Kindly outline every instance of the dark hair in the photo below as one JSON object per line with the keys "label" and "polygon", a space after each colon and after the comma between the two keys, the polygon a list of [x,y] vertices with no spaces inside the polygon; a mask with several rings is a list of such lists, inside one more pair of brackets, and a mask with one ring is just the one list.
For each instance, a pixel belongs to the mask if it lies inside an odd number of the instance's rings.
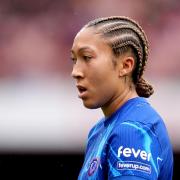
{"label": "dark hair", "polygon": [[97,33],[99,33],[105,38],[112,49],[115,56],[118,56],[130,50],[132,51],[135,57],[135,61],[136,61],[132,76],[136,89],[138,95],[142,97],[148,97],[152,95],[154,91],[152,86],[145,81],[142,76],[145,69],[146,64],[148,57],[148,53],[149,49],[148,42],[147,38],[143,30],[139,25],[138,23],[131,19],[126,17],[118,16],[115,16],[111,17],[100,18],[90,21],[86,26],[85,24],[85,28],[90,27],[96,27],[97,29]]}

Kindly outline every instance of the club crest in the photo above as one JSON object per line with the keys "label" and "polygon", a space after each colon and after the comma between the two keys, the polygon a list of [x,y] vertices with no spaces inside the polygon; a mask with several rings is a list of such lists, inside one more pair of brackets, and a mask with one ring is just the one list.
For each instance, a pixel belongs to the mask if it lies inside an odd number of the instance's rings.
{"label": "club crest", "polygon": [[88,175],[91,176],[95,173],[94,172],[98,169],[100,163],[100,159],[96,157],[92,159],[88,170]]}

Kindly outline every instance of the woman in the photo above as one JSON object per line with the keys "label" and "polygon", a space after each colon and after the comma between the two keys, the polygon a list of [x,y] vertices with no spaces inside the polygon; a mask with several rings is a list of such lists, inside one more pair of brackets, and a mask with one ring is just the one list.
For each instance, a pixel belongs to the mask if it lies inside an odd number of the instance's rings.
{"label": "woman", "polygon": [[109,17],[105,18],[98,18],[86,24],[76,36],[74,40],[71,52],[71,56],[73,63],[72,75],[75,80],[79,93],[79,98],[81,98],[85,107],[92,109],[101,107],[104,117],[93,127],[89,133],[84,163],[78,178],[80,180],[93,179],[140,180],[145,179],[156,180],[168,180],[172,179],[173,165],[173,155],[171,146],[167,131],[162,119],[158,113],[150,105],[145,98],[150,97],[153,93],[153,87],[143,79],[143,74],[148,57],[148,44],[146,36],[141,27],[134,21],[125,17]]}

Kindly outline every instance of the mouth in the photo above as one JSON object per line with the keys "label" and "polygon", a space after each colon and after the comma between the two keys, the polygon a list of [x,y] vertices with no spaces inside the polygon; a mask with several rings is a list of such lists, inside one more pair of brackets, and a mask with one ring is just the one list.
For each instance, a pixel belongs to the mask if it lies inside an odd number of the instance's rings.
{"label": "mouth", "polygon": [[76,86],[79,92],[78,96],[80,97],[78,98],[84,98],[87,92],[87,88],[83,87],[85,86],[78,85]]}

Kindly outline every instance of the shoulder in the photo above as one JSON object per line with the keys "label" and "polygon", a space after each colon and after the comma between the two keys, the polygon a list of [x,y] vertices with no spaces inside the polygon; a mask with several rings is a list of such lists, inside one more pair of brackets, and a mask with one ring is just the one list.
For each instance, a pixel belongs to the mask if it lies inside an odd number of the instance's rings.
{"label": "shoulder", "polygon": [[111,136],[108,143],[108,160],[109,158],[108,164],[111,168],[109,173],[111,177],[115,177],[119,172],[119,176],[128,176],[134,174],[133,176],[141,177],[146,179],[150,179],[149,178],[150,173],[154,177],[158,177],[158,168],[156,162],[161,150],[157,140],[154,136],[153,132],[147,127],[140,123],[136,123],[133,121],[125,121],[120,124],[119,127],[120,128],[116,127]]}
{"label": "shoulder", "polygon": [[[146,140],[150,140],[157,145],[158,145],[160,152],[164,154],[168,152],[171,152],[172,150],[171,144],[167,128],[166,127],[165,123],[162,117],[153,106],[149,103],[146,101],[148,103],[140,103],[135,105],[134,107],[134,111],[131,111],[126,118],[123,119],[122,123],[119,124],[119,127],[117,125],[117,129],[119,128],[123,130],[128,130],[129,134],[138,133],[143,134],[146,139]],[[168,149],[165,152],[164,149]]]}
{"label": "shoulder", "polygon": [[[126,121],[124,121],[115,127],[112,132],[108,142],[109,146],[110,146],[117,150],[117,152],[120,147],[124,148],[129,147],[129,148],[142,149],[140,150],[146,149],[147,152],[150,152],[150,150],[153,146],[153,149],[160,154],[162,150],[160,145],[159,142],[157,135],[152,127],[152,125],[150,124],[146,124],[139,122],[128,120]],[[154,146],[155,147],[157,148],[154,149]]]}
{"label": "shoulder", "polygon": [[118,112],[116,118],[118,115],[119,122],[128,121],[130,120],[131,121],[139,122],[143,124],[153,124],[162,123],[163,125],[163,121],[162,118],[155,108],[149,103],[147,99],[139,97],[136,98],[132,99],[131,99],[126,102],[125,105],[120,108]]}
{"label": "shoulder", "polygon": [[172,154],[171,147],[166,128],[160,115],[147,103],[143,104],[139,103],[140,104],[135,104],[131,110],[123,116],[119,116],[108,140],[108,164],[110,168],[110,176],[114,177],[117,176],[125,176],[132,175],[140,177],[147,179],[156,179],[159,175],[161,173],[160,170],[166,161],[168,154]]}
{"label": "shoulder", "polygon": [[142,134],[144,133],[144,135],[147,134],[152,138],[156,138],[160,145],[162,149],[166,146],[167,142],[169,145],[170,143],[168,132],[165,124],[163,119],[156,109],[152,107],[150,103],[146,100],[141,100],[132,107],[131,111],[130,111],[120,121],[120,123],[119,124],[117,120],[117,124],[114,132],[121,132],[118,130],[122,129],[121,130],[124,135],[123,129],[124,131],[128,131],[128,133],[138,133],[138,132]]}
{"label": "shoulder", "polygon": [[[163,122],[161,115],[157,112],[157,111],[146,99],[142,98],[141,99],[141,100],[135,104],[134,105],[131,111],[130,113],[129,111],[128,117],[127,115],[128,120],[135,121],[139,122],[143,124],[154,124]],[[125,120],[127,120],[126,118]]]}

